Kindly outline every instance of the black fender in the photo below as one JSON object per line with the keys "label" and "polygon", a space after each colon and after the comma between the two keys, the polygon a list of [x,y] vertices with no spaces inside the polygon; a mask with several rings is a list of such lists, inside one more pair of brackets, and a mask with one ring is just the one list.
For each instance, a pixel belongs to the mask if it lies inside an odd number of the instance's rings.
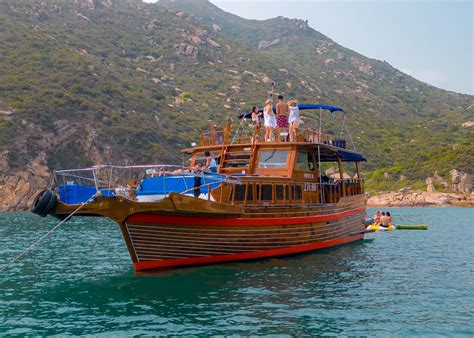
{"label": "black fender", "polygon": [[46,217],[51,209],[55,206],[57,199],[55,195],[51,190],[47,189],[42,191],[36,196],[36,197],[33,203],[31,211],[36,214],[42,217]]}

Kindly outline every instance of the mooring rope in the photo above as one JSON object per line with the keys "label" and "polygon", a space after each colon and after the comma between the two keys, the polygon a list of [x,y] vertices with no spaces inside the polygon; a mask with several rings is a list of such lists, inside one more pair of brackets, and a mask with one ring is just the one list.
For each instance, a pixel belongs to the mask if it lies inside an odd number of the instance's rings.
{"label": "mooring rope", "polygon": [[2,267],[0,269],[0,273],[2,272],[29,252],[38,244],[46,238],[51,234],[64,223],[68,220],[78,211],[85,205],[91,201],[91,200],[97,196],[97,193],[92,196],[87,201],[83,203],[63,220],[55,226],[39,239],[31,245],[25,250],[20,254],[18,255],[8,263]]}

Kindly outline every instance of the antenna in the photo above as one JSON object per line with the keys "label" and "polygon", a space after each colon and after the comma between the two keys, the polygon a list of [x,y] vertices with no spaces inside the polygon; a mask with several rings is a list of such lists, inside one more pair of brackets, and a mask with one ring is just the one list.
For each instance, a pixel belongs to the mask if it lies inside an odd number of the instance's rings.
{"label": "antenna", "polygon": [[275,84],[274,81],[272,81],[271,86],[271,93],[270,97],[271,95],[272,108],[273,110],[274,96],[274,88]]}

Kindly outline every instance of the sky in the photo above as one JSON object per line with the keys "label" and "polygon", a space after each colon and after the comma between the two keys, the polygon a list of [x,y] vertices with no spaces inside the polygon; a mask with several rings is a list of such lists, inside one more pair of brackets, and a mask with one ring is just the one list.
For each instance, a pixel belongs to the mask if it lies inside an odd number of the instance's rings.
{"label": "sky", "polygon": [[386,61],[396,68],[420,80],[440,88],[461,93],[474,95],[474,0],[359,0],[353,1],[345,0],[210,0],[213,4],[226,11],[244,18],[261,20],[279,16],[308,20],[311,27],[327,36],[337,43],[370,58]]}

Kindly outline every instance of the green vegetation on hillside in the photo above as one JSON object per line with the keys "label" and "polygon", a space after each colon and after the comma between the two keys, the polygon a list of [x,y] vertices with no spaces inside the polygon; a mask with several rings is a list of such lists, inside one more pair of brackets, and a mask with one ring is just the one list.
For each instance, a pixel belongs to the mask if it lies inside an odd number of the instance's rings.
{"label": "green vegetation on hillside", "polygon": [[[348,125],[357,148],[369,159],[363,167],[370,190],[385,190],[399,187],[398,177],[403,174],[412,185],[419,185],[436,170],[443,176],[453,167],[471,173],[474,165],[473,128],[463,128],[461,124],[473,118],[473,97],[444,91],[411,78],[383,62],[366,58],[337,44],[299,20],[280,18],[263,21],[247,20],[222,11],[207,1],[162,1],[158,4],[145,4],[138,0],[117,0],[112,8],[85,9],[75,4],[73,0],[5,0],[0,3],[0,111],[7,112],[0,115],[0,155],[8,151],[8,170],[12,172],[23,167],[43,151],[46,155],[48,167],[56,169],[98,163],[181,162],[180,148],[189,146],[211,122],[223,122],[255,104],[262,105],[268,94],[271,81],[275,81],[277,92],[301,102],[333,104],[344,108],[347,113]],[[327,116],[324,121],[328,130],[340,130],[340,116]],[[380,170],[391,174],[392,180],[380,180]]]}

